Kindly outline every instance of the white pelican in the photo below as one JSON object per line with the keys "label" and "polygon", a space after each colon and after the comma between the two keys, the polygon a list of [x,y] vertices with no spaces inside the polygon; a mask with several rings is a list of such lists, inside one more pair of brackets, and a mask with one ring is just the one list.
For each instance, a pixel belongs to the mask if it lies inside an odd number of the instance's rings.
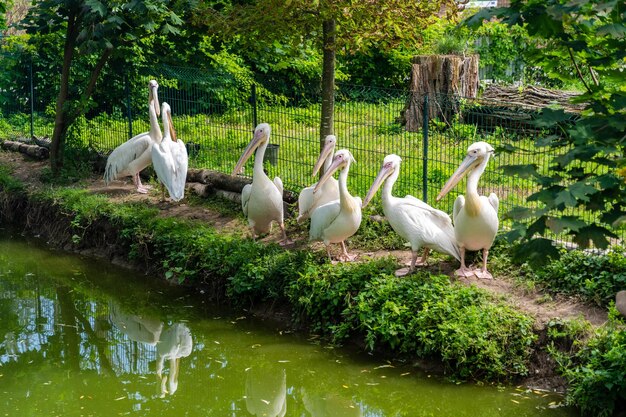
{"label": "white pelican", "polygon": [[151,149],[154,143],[160,143],[162,138],[161,131],[157,119],[160,113],[157,89],[158,91],[158,83],[154,80],[150,80],[149,85],[149,108],[150,128],[149,132],[145,132],[135,136],[117,147],[112,151],[107,160],[104,176],[104,180],[107,185],[112,181],[118,178],[126,176],[131,176],[138,193],[147,193],[147,187],[141,184],[139,173],[144,169],[151,164]]}
{"label": "white pelican", "polygon": [[[327,180],[318,192],[314,193],[314,189],[317,183],[305,188],[300,192],[298,200],[299,214],[297,220],[299,223],[309,218],[312,212],[318,207],[331,201],[339,199],[339,189],[337,180],[332,177]],[[317,175],[323,163],[324,168],[324,172],[328,171],[333,159],[333,154],[336,143],[336,138],[333,134],[325,137],[325,144],[313,169],[313,176]]]}
{"label": "white pelican", "polygon": [[[392,196],[392,189],[399,175],[401,158],[394,153],[385,157],[381,168],[368,193],[363,202],[363,208],[367,205],[383,183],[382,196],[383,211],[392,228],[404,239],[410,242],[412,250],[412,258],[408,273],[413,272],[416,265],[425,265],[430,249],[451,255],[460,261],[459,248],[455,238],[454,229],[450,217],[442,211],[435,209],[422,201],[410,195],[400,198]],[[423,247],[425,249],[419,262],[417,262],[418,251]],[[398,270],[396,275],[404,275]]]}
{"label": "white pelican", "polygon": [[[180,358],[189,356],[193,347],[193,343],[190,330],[186,325],[180,323],[176,323],[166,330],[162,332],[159,342],[157,344],[157,351],[158,359],[156,365],[156,369],[157,381],[161,383],[159,392],[163,398],[167,392],[171,395],[176,392],[178,385],[178,379],[180,363]],[[167,377],[162,375],[165,359],[168,359],[170,367],[169,374],[169,383]],[[167,382],[168,388],[165,388]]]}
{"label": "white pelican", "polygon": [[256,149],[252,183],[244,186],[241,196],[243,213],[247,218],[253,235],[256,239],[257,235],[270,232],[273,220],[277,222],[282,232],[282,244],[288,243],[283,218],[283,185],[280,177],[275,177],[273,183],[263,170],[263,160],[265,151],[269,142],[271,130],[270,125],[266,123],[261,123],[255,129],[253,138],[244,151],[237,163],[232,175],[240,173],[244,164]]}
{"label": "white pelican", "polygon": [[339,176],[339,199],[318,207],[311,215],[311,220],[309,236],[309,241],[323,241],[326,246],[327,254],[331,258],[329,247],[330,243],[341,243],[342,253],[338,260],[353,260],[354,256],[348,254],[344,241],[358,231],[361,221],[361,198],[350,196],[347,186],[347,180],[350,164],[355,161],[351,153],[344,149],[336,152],[331,165],[315,186],[314,192],[318,192],[335,171],[341,169]]}
{"label": "white pelican", "polygon": [[[468,277],[474,275],[480,278],[493,278],[487,270],[487,259],[489,250],[492,245],[498,230],[499,221],[497,212],[499,204],[498,197],[492,192],[489,197],[479,196],[477,188],[478,181],[485,169],[490,158],[494,151],[493,147],[485,142],[478,142],[470,145],[466,158],[446,183],[437,197],[438,202],[468,173],[466,196],[459,195],[454,203],[453,216],[455,235],[460,248],[461,262],[461,268],[456,271],[457,275]],[[481,270],[473,270],[465,266],[465,250],[477,251],[483,249],[483,264]]]}
{"label": "white pelican", "polygon": [[131,314],[126,313],[120,310],[119,306],[113,305],[111,309],[110,316],[112,322],[120,331],[128,336],[133,341],[145,343],[152,346],[156,345],[160,338],[163,327],[163,323],[159,320],[154,318]]}
{"label": "white pelican", "polygon": [[154,169],[158,178],[167,189],[170,196],[173,201],[180,201],[184,196],[185,186],[188,164],[188,159],[187,150],[184,143],[177,138],[173,125],[171,114],[171,109],[168,103],[164,102],[161,109],[164,134],[163,138],[160,144],[156,144],[152,147],[151,152]]}

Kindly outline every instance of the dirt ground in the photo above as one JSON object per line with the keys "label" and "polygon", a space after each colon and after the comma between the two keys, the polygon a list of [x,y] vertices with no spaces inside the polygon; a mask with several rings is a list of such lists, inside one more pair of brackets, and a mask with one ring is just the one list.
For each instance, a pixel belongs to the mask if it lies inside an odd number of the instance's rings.
{"label": "dirt ground", "polygon": [[[461,278],[461,282],[485,289],[501,297],[516,308],[536,318],[536,329],[543,329],[548,322],[556,318],[567,319],[583,317],[593,325],[598,326],[606,322],[607,314],[605,310],[581,302],[573,298],[559,297],[549,297],[540,291],[521,288],[505,276],[496,276],[493,280],[473,278]],[[100,176],[94,175],[92,177],[81,182],[80,186],[90,190],[94,193],[105,195],[113,202],[142,202],[160,208],[162,216],[172,216],[206,222],[219,230],[230,232],[248,233],[244,219],[236,213],[228,214],[202,206],[185,204],[186,199],[181,203],[174,203],[167,201],[161,201],[161,194],[159,188],[155,186],[148,194],[138,194],[129,178],[125,181],[115,181],[107,187]],[[48,161],[34,161],[19,153],[0,151],[0,165],[11,166],[16,177],[33,189],[44,186],[41,180],[41,170],[48,165]],[[349,249],[358,255],[356,260],[391,255],[397,258],[400,265],[410,262],[410,251],[364,251],[357,248]],[[320,244],[309,245],[301,227],[287,230],[294,242],[290,247],[305,247],[310,246],[314,249],[320,249]],[[426,268],[436,273],[442,273],[453,276],[457,263],[432,261]],[[272,233],[261,240],[268,242],[280,240],[280,232],[275,226]]]}

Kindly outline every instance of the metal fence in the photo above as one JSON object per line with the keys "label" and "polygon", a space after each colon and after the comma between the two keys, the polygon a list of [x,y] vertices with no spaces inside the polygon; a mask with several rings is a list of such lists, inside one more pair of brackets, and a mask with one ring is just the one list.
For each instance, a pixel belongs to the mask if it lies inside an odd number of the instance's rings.
{"label": "metal fence", "polygon": [[[463,159],[470,144],[480,140],[488,142],[498,150],[479,183],[479,192],[483,194],[494,192],[500,197],[500,215],[517,205],[528,205],[525,198],[537,189],[532,181],[505,175],[500,168],[505,165],[533,163],[545,171],[555,154],[535,148],[533,144],[537,136],[548,134],[533,127],[534,110],[511,108],[508,104],[447,95],[417,96],[407,91],[341,84],[337,85],[334,128],[339,148],[350,149],[357,162],[350,170],[349,189],[354,195],[364,196],[376,175],[385,155],[395,153],[403,159],[400,176],[394,191],[396,195],[411,194],[450,214],[456,194],[465,191],[460,187],[438,204],[434,200],[442,186]],[[190,165],[230,173],[249,140],[256,123],[267,122],[272,126],[271,143],[275,145],[271,155],[266,155],[266,170],[270,176],[280,175],[286,188],[296,192],[315,181],[310,174],[319,152],[320,94],[314,89],[305,95],[291,97],[275,94],[263,87],[247,85],[227,77],[216,77],[195,69],[163,67],[142,70],[144,84],[127,86],[126,91],[139,91],[147,102],[147,81],[154,77],[160,82],[159,99],[170,103],[178,136],[188,145]],[[109,103],[106,110],[79,121],[78,129],[84,144],[107,154],[132,135],[148,130],[148,116],[145,104],[133,112],[130,96],[117,103]],[[32,106],[37,89],[31,82],[30,97],[16,97],[14,104],[3,102],[0,111],[0,133],[4,138],[52,135],[53,119]],[[506,152],[513,142],[519,149],[515,152]],[[251,164],[243,174],[251,174]]]}

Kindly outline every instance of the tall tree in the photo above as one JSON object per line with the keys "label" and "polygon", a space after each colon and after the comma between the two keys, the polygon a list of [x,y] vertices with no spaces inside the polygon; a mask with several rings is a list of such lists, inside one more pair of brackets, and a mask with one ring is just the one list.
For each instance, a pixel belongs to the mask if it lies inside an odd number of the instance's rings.
{"label": "tall tree", "polygon": [[[570,115],[561,110],[545,109],[537,121],[537,126],[552,130],[551,134],[538,136],[535,143],[538,148],[549,148],[559,155],[554,158],[548,173],[539,172],[536,165],[518,165],[505,168],[509,173],[533,179],[540,189],[526,200],[538,202],[537,208],[518,208],[508,213],[516,222],[510,235],[511,239],[522,238],[522,251],[532,259],[545,260],[545,255],[558,255],[551,241],[546,238],[550,233],[570,233],[574,242],[585,248],[591,244],[601,248],[607,247],[611,238],[617,238],[613,229],[626,217],[626,186],[620,173],[626,173],[624,154],[626,147],[626,92],[624,88],[624,63],[626,59],[626,0],[513,0],[510,7],[481,11],[468,20],[469,25],[478,25],[495,17],[510,25],[524,25],[530,35],[545,39],[545,44],[534,56],[534,62],[542,67],[548,76],[569,84],[578,83],[584,92],[577,100],[588,104],[579,119],[572,123]],[[570,67],[572,71],[563,71],[564,66]]]}
{"label": "tall tree", "polygon": [[402,42],[418,41],[421,28],[428,24],[429,19],[447,8],[448,12],[455,13],[457,6],[453,0],[375,0],[356,2],[349,0],[256,0],[249,2],[233,2],[234,4],[211,0],[204,0],[195,21],[202,22],[213,33],[228,37],[236,37],[243,42],[255,43],[264,42],[271,43],[275,41],[290,43],[295,46],[312,39],[323,52],[322,75],[322,105],[320,127],[320,144],[322,148],[325,135],[333,133],[334,94],[335,84],[335,63],[337,51],[347,51],[366,50],[375,45],[381,48],[392,48]]}
{"label": "tall tree", "polygon": [[[110,58],[118,52],[121,46],[128,45],[154,33],[159,32],[166,34],[178,32],[177,28],[182,22],[178,16],[168,8],[168,1],[154,0],[43,0],[35,3],[22,23],[29,32],[49,33],[61,30],[65,32],[63,51],[63,59],[60,73],[59,90],[56,102],[55,123],[50,151],[52,172],[57,176],[63,167],[63,153],[68,130],[73,123],[88,110],[90,101],[100,74]],[[86,73],[73,70],[78,56],[87,56],[90,69],[85,76],[77,75]]]}

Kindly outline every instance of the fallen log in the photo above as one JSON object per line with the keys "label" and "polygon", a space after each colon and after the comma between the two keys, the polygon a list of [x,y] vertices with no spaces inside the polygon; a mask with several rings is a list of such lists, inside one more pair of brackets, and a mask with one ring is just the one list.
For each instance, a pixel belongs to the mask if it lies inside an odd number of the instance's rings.
{"label": "fallen log", "polygon": [[49,157],[49,151],[47,148],[36,145],[30,145],[22,142],[12,141],[7,140],[2,143],[2,147],[3,149],[22,153],[36,159],[45,159]]}
{"label": "fallen log", "polygon": [[[251,178],[239,176],[234,176],[206,169],[189,169],[187,175],[187,182],[196,182],[208,185],[215,189],[239,193],[241,193],[244,186],[252,182]],[[283,200],[288,203],[295,203],[298,198],[297,194],[286,189],[283,194]]]}
{"label": "fallen log", "polygon": [[197,182],[187,182],[186,186],[188,191],[192,193],[201,197],[207,197],[214,193],[214,189],[210,185]]}

